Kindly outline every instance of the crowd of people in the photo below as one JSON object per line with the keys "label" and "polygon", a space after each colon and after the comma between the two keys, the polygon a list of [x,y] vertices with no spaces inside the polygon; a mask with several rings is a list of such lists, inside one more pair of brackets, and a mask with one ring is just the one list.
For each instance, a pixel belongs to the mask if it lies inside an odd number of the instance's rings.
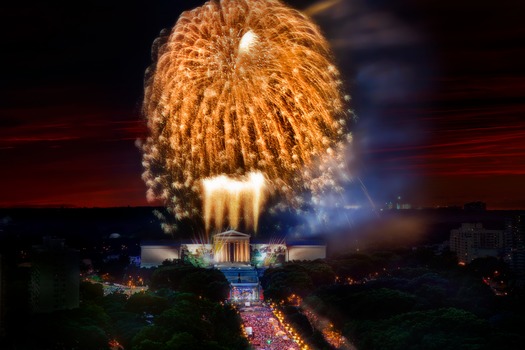
{"label": "crowd of people", "polygon": [[299,350],[300,348],[289,333],[285,329],[281,323],[277,319],[268,305],[261,303],[262,304],[241,307],[239,311],[250,342],[254,350]]}

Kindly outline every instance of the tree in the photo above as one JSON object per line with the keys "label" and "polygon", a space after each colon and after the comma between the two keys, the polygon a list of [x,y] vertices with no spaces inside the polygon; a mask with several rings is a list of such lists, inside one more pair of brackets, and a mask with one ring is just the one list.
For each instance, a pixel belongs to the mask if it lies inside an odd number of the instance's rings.
{"label": "tree", "polygon": [[103,287],[101,284],[82,281],[79,286],[80,300],[84,301],[88,301],[97,302],[101,301],[104,296]]}
{"label": "tree", "polygon": [[143,292],[139,293],[136,293],[130,296],[128,300],[125,308],[131,312],[139,314],[143,314],[143,313],[156,315],[159,314],[168,308],[169,304],[168,300],[166,298],[160,297],[150,292]]}
{"label": "tree", "polygon": [[313,285],[317,287],[325,285],[330,285],[334,283],[336,275],[331,266],[329,265],[323,260],[318,259],[314,261],[305,261],[300,263],[306,270],[312,281]]}
{"label": "tree", "polygon": [[220,271],[213,269],[203,269],[201,268],[189,273],[181,280],[180,287],[180,291],[185,292],[190,292],[215,301],[223,301],[227,298],[229,290],[229,284],[225,277]]}
{"label": "tree", "polygon": [[447,350],[464,349],[488,349],[485,345],[490,337],[489,324],[484,320],[478,318],[473,314],[466,311],[453,308],[447,308],[422,312],[405,313],[376,323],[357,338],[361,339],[359,347],[365,349],[385,349],[400,350],[425,349],[434,350],[443,349]]}
{"label": "tree", "polygon": [[279,267],[267,269],[261,279],[261,283],[264,289],[265,298],[277,301],[284,301],[293,294],[296,294],[304,297],[313,291],[314,287],[312,280],[307,272],[307,269],[299,264],[290,263]]}
{"label": "tree", "polygon": [[132,340],[133,349],[158,349],[162,350],[175,349],[215,349],[219,350],[234,349],[246,349],[248,344],[242,336],[240,319],[234,310],[228,305],[222,305],[205,298],[200,298],[192,293],[177,293],[174,298],[171,307],[156,317],[153,324],[142,329]]}

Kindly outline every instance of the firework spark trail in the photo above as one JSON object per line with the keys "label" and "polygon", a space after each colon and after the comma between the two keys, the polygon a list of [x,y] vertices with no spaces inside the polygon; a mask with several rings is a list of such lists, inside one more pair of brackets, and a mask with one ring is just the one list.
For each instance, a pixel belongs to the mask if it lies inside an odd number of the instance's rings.
{"label": "firework spark trail", "polygon": [[256,232],[259,218],[260,209],[264,203],[264,176],[260,173],[249,173],[246,179],[238,180],[233,180],[221,174],[221,176],[203,180],[204,194],[203,193],[205,229],[208,233],[211,225],[211,221],[213,218],[215,227],[223,227],[224,218],[227,216],[231,228],[237,228],[239,224],[241,211],[244,215],[244,222],[246,227],[253,227]]}
{"label": "firework spark trail", "polygon": [[223,0],[208,2],[200,7],[182,14],[169,35],[165,32],[154,42],[152,52],[154,63],[145,73],[145,96],[143,106],[150,135],[140,146],[143,152],[144,180],[148,188],[147,196],[150,200],[161,199],[178,219],[202,216],[203,179],[224,176],[235,179],[252,172],[263,172],[268,188],[292,206],[301,205],[303,192],[308,192],[314,197],[327,188],[340,188],[336,173],[344,167],[344,149],[350,140],[339,72],[333,64],[328,45],[317,27],[306,16],[276,0]]}

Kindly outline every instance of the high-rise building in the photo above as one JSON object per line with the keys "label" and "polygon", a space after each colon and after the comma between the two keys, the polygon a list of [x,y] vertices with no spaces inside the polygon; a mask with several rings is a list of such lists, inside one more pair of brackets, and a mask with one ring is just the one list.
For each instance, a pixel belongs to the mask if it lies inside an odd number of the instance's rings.
{"label": "high-rise building", "polygon": [[43,245],[33,247],[30,286],[31,305],[33,312],[50,312],[58,310],[72,309],[79,307],[79,255],[78,251],[66,247],[63,239],[44,237]]}
{"label": "high-rise building", "polygon": [[450,239],[450,250],[456,253],[459,263],[466,264],[477,258],[493,256],[496,257],[505,255],[505,236],[503,230],[493,230],[485,229],[481,223],[463,223],[460,228],[451,230]]}
{"label": "high-rise building", "polygon": [[514,273],[516,277],[516,281],[520,286],[525,286],[525,214],[521,214],[507,219],[505,223],[505,233],[506,243],[505,260],[508,264],[510,268]]}

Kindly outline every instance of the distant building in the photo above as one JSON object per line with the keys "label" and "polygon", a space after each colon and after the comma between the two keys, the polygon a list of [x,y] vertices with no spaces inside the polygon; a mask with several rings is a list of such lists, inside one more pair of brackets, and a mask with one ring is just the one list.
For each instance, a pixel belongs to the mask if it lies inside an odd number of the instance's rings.
{"label": "distant building", "polygon": [[39,313],[70,309],[79,307],[79,255],[78,251],[66,247],[63,239],[44,237],[42,245],[37,246],[33,246],[32,255],[30,285],[31,306],[33,311]]}
{"label": "distant building", "polygon": [[477,201],[473,202],[465,203],[463,209],[466,211],[486,211],[486,203],[480,201]]}
{"label": "distant building", "polygon": [[383,208],[383,209],[388,210],[408,210],[412,209],[412,205],[410,203],[404,202],[403,201],[401,196],[397,196],[396,200],[394,201],[390,201],[386,202]]}
{"label": "distant building", "polygon": [[477,258],[487,257],[492,256],[496,257],[504,255],[505,249],[505,236],[503,230],[493,230],[485,229],[481,223],[463,223],[460,228],[451,230],[450,239],[450,250],[456,253],[459,263],[466,264]]}
{"label": "distant building", "polygon": [[525,287],[525,214],[521,214],[507,219],[505,222],[505,233],[506,243],[505,260],[508,264],[511,270],[515,273],[518,284]]}

